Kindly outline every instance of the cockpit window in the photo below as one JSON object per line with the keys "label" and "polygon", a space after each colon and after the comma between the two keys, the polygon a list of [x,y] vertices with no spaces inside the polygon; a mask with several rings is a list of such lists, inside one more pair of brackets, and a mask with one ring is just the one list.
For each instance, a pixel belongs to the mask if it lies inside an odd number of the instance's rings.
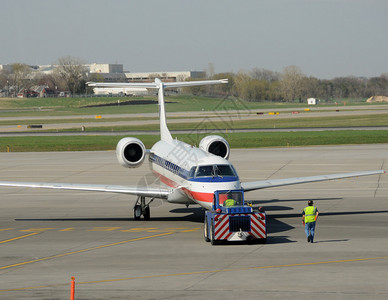
{"label": "cockpit window", "polygon": [[231,165],[215,165],[215,167],[216,175],[225,176],[236,176],[235,172],[233,170],[230,166]]}
{"label": "cockpit window", "polygon": [[189,178],[193,178],[195,173],[196,167],[192,167],[189,173]]}
{"label": "cockpit window", "polygon": [[209,166],[199,166],[196,173],[196,177],[204,177],[213,176],[213,166],[211,165]]}
{"label": "cockpit window", "polygon": [[233,168],[229,165],[209,165],[205,166],[200,166],[198,167],[196,172],[195,177],[212,177],[221,176],[219,177],[228,176],[237,176]]}

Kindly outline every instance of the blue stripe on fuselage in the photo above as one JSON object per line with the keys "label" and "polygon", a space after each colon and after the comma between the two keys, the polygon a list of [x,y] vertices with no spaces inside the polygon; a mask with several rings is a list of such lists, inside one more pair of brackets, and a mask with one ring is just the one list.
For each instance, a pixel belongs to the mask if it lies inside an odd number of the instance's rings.
{"label": "blue stripe on fuselage", "polygon": [[153,153],[151,153],[149,157],[150,161],[173,173],[187,180],[188,179],[189,171],[184,169],[177,165]]}
{"label": "blue stripe on fuselage", "polygon": [[217,176],[213,177],[199,177],[187,179],[192,182],[229,182],[238,181],[238,177],[230,176],[225,176],[223,177]]}
{"label": "blue stripe on fuselage", "polygon": [[183,178],[192,182],[205,182],[203,183],[209,182],[207,183],[213,182],[217,183],[224,182],[228,182],[239,181],[238,177],[232,176],[225,176],[223,177],[219,176],[209,177],[211,176],[205,177],[203,177],[189,178],[189,171],[163,158],[153,153],[152,152],[149,156],[150,161],[175,174]]}

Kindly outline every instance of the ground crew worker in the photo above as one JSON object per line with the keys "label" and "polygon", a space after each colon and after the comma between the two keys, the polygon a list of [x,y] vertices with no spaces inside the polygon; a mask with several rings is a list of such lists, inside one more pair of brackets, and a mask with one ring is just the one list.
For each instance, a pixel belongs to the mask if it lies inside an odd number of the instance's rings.
{"label": "ground crew worker", "polygon": [[315,228],[317,219],[319,214],[317,207],[313,207],[313,202],[314,201],[310,200],[308,202],[308,206],[303,210],[302,217],[302,223],[305,227],[305,231],[307,239],[307,242],[309,242],[313,243],[314,241]]}
{"label": "ground crew worker", "polygon": [[233,199],[228,199],[224,201],[224,205],[225,207],[234,206],[236,205],[236,201]]}

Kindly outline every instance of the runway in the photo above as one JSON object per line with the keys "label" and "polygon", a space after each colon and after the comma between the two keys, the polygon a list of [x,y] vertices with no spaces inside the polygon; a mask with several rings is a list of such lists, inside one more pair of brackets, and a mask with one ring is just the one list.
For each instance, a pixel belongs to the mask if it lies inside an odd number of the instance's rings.
{"label": "runway", "polygon": [[[76,299],[229,299],[233,298],[252,299],[308,299],[387,299],[388,292],[388,174],[254,191],[245,195],[256,206],[264,206],[268,214],[268,243],[264,245],[231,244],[212,246],[204,241],[202,232],[203,212],[201,208],[180,206],[157,201],[152,204],[150,221],[134,221],[131,214],[135,198],[116,194],[0,187],[0,299],[68,299],[70,294],[70,277],[76,277]],[[374,145],[250,149],[232,149],[231,160],[243,181],[315,175],[381,169],[387,169],[388,144]],[[117,164],[114,151],[96,152],[18,153],[0,153],[0,180],[24,181],[98,183],[134,185],[152,182],[147,163],[136,169],[125,169]],[[317,228],[316,244],[307,244],[301,221],[301,213],[309,199],[313,199],[320,212]]]}

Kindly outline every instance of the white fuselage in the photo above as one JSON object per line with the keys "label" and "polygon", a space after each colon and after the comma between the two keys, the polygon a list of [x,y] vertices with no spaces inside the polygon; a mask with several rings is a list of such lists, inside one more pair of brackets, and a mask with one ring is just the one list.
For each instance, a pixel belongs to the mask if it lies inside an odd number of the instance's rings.
{"label": "white fuselage", "polygon": [[152,170],[162,183],[170,187],[173,191],[167,200],[173,203],[192,204],[196,203],[207,209],[210,209],[213,201],[214,190],[233,190],[242,188],[237,174],[235,170],[228,160],[214,155],[180,141],[176,140],[169,142],[163,140],[156,143],[152,148],[149,156]]}

